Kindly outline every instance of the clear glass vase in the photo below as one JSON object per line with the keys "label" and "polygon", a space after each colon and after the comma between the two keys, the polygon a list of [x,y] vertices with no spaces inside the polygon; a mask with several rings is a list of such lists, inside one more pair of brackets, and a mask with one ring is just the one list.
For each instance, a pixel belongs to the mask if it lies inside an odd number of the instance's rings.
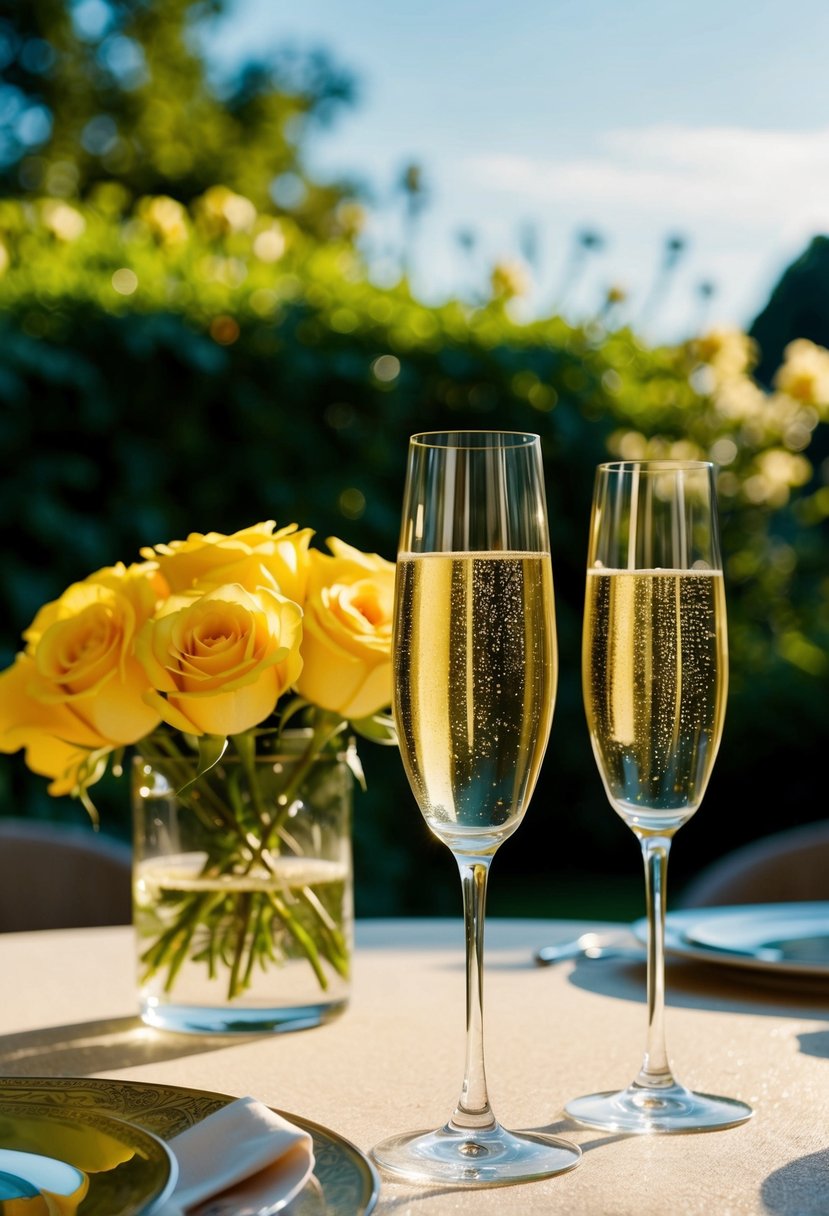
{"label": "clear glass vase", "polygon": [[348,1002],[353,931],[353,893],[351,843],[353,778],[347,752],[330,750],[314,757],[311,732],[285,732],[274,745],[265,735],[246,757],[231,752],[195,782],[195,757],[183,757],[170,740],[168,755],[159,750],[134,758],[132,778],[134,849],[133,905],[141,1015],[146,1023],[163,1029],[195,1033],[254,1033],[304,1029],[327,1021],[343,1012]]}

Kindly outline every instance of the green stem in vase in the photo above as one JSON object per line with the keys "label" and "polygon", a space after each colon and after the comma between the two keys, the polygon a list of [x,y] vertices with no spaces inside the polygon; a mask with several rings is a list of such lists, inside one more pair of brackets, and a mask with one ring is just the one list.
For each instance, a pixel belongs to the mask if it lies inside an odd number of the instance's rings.
{"label": "green stem in vase", "polygon": [[[145,981],[166,968],[164,990],[169,993],[185,961],[204,964],[209,978],[216,979],[220,963],[228,969],[227,998],[232,1001],[250,987],[257,962],[264,971],[291,956],[283,953],[292,941],[309,963],[322,989],[329,987],[323,960],[340,976],[349,976],[347,940],[311,884],[295,888],[291,900],[268,890],[181,891],[161,900],[175,919],[141,955]],[[287,772],[286,782],[275,794],[264,797],[259,775],[274,771],[256,757],[256,730],[231,737],[239,764],[213,763],[192,784],[181,781],[183,765],[194,763],[164,731],[155,732],[144,751],[147,760],[175,777],[179,800],[208,829],[203,846],[207,854],[197,877],[203,880],[249,876],[259,870],[272,877],[279,874],[273,856],[284,851],[286,840],[292,853],[302,856],[302,850],[284,832],[284,826],[314,766],[332,739],[347,725],[339,716],[317,711],[308,743]],[[286,935],[287,947],[277,948],[277,932]]]}
{"label": "green stem in vase", "polygon": [[244,991],[251,985],[254,966],[258,956],[260,963],[264,968],[266,957],[273,961],[274,958],[269,927],[265,924],[266,918],[266,905],[264,900],[259,899],[255,911],[255,921],[253,929],[253,941],[260,943],[260,949],[256,950],[251,947],[241,984],[240,991]]}
{"label": "green stem in vase", "polygon": [[272,892],[270,899],[278,915],[283,922],[293,920],[293,935],[297,941],[305,950],[308,960],[312,967],[323,990],[328,988],[328,979],[323,969],[316,942],[300,923],[293,918],[284,902]]}
{"label": "green stem in vase", "polygon": [[[193,755],[182,751],[175,743],[172,737],[162,730],[158,730],[141,743],[142,755],[152,764],[156,765],[167,777],[173,787],[182,784],[181,779],[185,771],[190,769],[195,761]],[[219,817],[228,829],[235,831],[238,826],[232,812],[217,794],[209,782],[200,781],[198,786],[185,793],[179,791],[179,796],[207,827],[213,826],[211,820],[205,817],[206,803],[215,815]],[[172,762],[175,770],[170,774],[164,761]]]}
{"label": "green stem in vase", "polygon": [[[245,984],[241,982],[239,976],[244,957],[246,940],[250,926],[252,911],[252,895],[247,892],[238,897],[236,943],[228,986],[228,997],[232,999],[244,990]],[[251,961],[254,956],[256,945],[256,935],[254,931],[249,949]],[[251,969],[250,963],[245,970],[245,976],[249,976]]]}
{"label": "green stem in vase", "polygon": [[299,891],[300,897],[311,910],[317,918],[329,947],[325,956],[343,978],[348,978],[350,970],[347,946],[344,935],[337,927],[311,887],[306,886]]}
{"label": "green stem in vase", "polygon": [[[215,907],[223,901],[225,895],[221,892],[213,892],[189,897],[185,908],[177,916],[174,924],[159,935],[151,945],[140,954],[140,961],[145,967],[144,978],[148,979],[164,967],[168,966],[168,976],[164,986],[168,991],[176,974],[170,974],[176,959],[180,956],[182,943],[188,947],[198,925],[209,921],[210,915]],[[174,971],[180,967],[183,955]]]}
{"label": "green stem in vase", "polygon": [[[337,715],[320,712],[315,716],[311,738],[307,746],[294,765],[290,778],[279,794],[277,804],[280,809],[269,822],[265,816],[266,823],[256,856],[251,861],[249,869],[258,862],[264,865],[263,854],[273,847],[273,841],[288,816],[307,777],[326,747],[346,726],[346,722]],[[251,770],[250,782],[252,787],[258,787],[255,776],[255,771]]]}

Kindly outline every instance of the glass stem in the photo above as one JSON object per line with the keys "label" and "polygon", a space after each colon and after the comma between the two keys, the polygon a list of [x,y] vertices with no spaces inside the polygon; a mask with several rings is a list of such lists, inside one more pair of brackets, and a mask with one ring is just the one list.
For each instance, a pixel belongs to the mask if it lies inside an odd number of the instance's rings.
{"label": "glass stem", "polygon": [[483,1032],[483,973],[484,923],[487,881],[491,858],[477,859],[457,858],[462,884],[466,946],[466,1058],[464,1080],[460,1098],[449,1125],[452,1129],[477,1130],[494,1127],[495,1119],[489,1104],[485,1074]]}
{"label": "glass stem", "polygon": [[665,1023],[665,897],[668,857],[671,844],[671,836],[646,836],[640,838],[645,870],[647,924],[647,994],[648,1016],[647,1044],[642,1067],[634,1083],[635,1087],[659,1088],[663,1089],[675,1085],[666,1050]]}

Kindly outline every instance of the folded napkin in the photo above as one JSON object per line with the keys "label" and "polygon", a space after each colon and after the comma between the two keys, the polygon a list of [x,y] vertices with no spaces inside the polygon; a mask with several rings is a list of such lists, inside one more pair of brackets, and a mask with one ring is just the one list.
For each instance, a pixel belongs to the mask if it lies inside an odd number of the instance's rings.
{"label": "folded napkin", "polygon": [[243,1097],[228,1105],[168,1142],[178,1164],[178,1181],[169,1202],[158,1216],[176,1216],[178,1212],[201,1216],[256,1216],[264,1209],[285,1204],[303,1188],[314,1169],[313,1138],[251,1097]]}

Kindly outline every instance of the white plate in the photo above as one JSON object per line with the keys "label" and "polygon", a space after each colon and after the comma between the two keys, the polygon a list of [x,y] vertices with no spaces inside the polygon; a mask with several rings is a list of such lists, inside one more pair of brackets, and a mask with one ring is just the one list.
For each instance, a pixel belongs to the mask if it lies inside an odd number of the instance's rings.
{"label": "white plate", "polygon": [[[674,956],[786,976],[829,980],[829,902],[804,902],[693,909],[667,913],[666,918],[666,952]],[[634,933],[643,942],[646,938],[646,922],[643,918],[633,926]]]}

